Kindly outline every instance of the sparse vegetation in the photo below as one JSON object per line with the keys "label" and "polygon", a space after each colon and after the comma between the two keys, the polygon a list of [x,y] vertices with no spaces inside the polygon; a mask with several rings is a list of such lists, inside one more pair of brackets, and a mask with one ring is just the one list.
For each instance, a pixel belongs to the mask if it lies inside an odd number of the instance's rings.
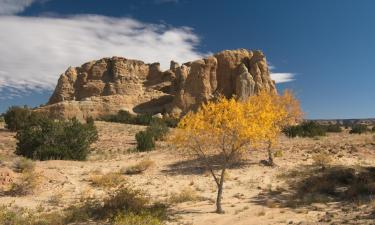
{"label": "sparse vegetation", "polygon": [[340,125],[338,124],[330,124],[325,126],[326,132],[334,133],[338,133],[342,132],[342,129]]}
{"label": "sparse vegetation", "polygon": [[141,131],[137,133],[136,133],[135,137],[137,142],[137,150],[142,152],[143,151],[148,151],[152,150],[155,146],[155,142],[154,137],[152,133],[146,130],[147,131]]}
{"label": "sparse vegetation", "polygon": [[351,134],[360,134],[365,133],[370,131],[368,127],[366,125],[362,124],[356,124],[352,126],[350,131],[348,132]]}
{"label": "sparse vegetation", "polygon": [[129,213],[120,213],[115,217],[114,221],[114,225],[161,225],[163,224],[161,220],[158,218],[149,213],[145,213],[147,212],[139,214]]}
{"label": "sparse vegetation", "polygon": [[142,173],[155,164],[152,160],[146,159],[132,166],[125,168],[122,169],[122,171],[124,174],[131,175],[138,174]]}
{"label": "sparse vegetation", "polygon": [[16,196],[22,196],[26,195],[33,194],[36,188],[39,186],[40,182],[40,176],[33,171],[27,171],[29,172],[24,172],[19,179],[13,183],[12,184],[10,190],[6,193],[7,195]]}
{"label": "sparse vegetation", "polygon": [[293,126],[286,127],[283,131],[283,133],[287,136],[291,138],[297,137],[310,137],[310,138],[318,136],[324,136],[326,135],[326,131],[325,127],[321,125],[316,122],[312,121],[307,121],[309,122],[303,122],[302,124]]}
{"label": "sparse vegetation", "polygon": [[318,166],[323,169],[330,165],[329,164],[332,160],[331,155],[324,151],[322,151],[318,153],[313,155],[312,157],[314,164]]}
{"label": "sparse vegetation", "polygon": [[27,127],[32,126],[38,123],[42,120],[47,119],[42,114],[34,112],[29,108],[27,106],[21,107],[15,106],[11,106],[4,114],[4,120],[6,124],[6,128],[12,131],[18,131]]}
{"label": "sparse vegetation", "polygon": [[192,189],[188,187],[183,189],[178,193],[173,193],[170,197],[168,201],[169,203],[173,204],[186,202],[191,201],[197,201],[202,200],[204,199],[200,196],[199,196],[197,192]]}
{"label": "sparse vegetation", "polygon": [[125,178],[119,173],[111,172],[110,173],[104,174],[98,174],[92,175],[89,179],[89,180],[93,186],[104,188],[113,188],[117,187],[125,182]]}
{"label": "sparse vegetation", "polygon": [[19,208],[9,209],[8,208],[4,206],[0,206],[0,224],[5,225],[61,225],[65,224],[63,220],[63,218],[61,214],[52,212],[53,213],[36,213],[30,210],[27,210],[23,208]]}
{"label": "sparse vegetation", "polygon": [[99,120],[110,122],[115,122],[128,124],[143,125],[151,125],[151,123],[155,120],[160,120],[164,122],[168,127],[176,127],[178,123],[178,119],[173,117],[153,118],[154,117],[150,114],[132,114],[129,112],[124,110],[120,110],[116,115],[109,115],[99,118]]}
{"label": "sparse vegetation", "polygon": [[124,222],[133,221],[147,222],[152,221],[162,221],[167,219],[166,206],[158,203],[152,204],[144,192],[134,189],[129,186],[123,186],[111,193],[108,197],[101,201],[94,199],[89,199],[80,206],[75,206],[68,208],[65,214],[66,216],[65,220],[67,223],[80,222],[84,222],[90,219],[101,220],[110,220],[119,224],[128,224]]}
{"label": "sparse vegetation", "polygon": [[46,119],[39,120],[36,124],[25,127],[17,132],[16,137],[18,141],[17,145],[16,154],[32,159],[47,160],[53,159],[78,160],[85,160],[90,149],[90,144],[97,140],[98,136],[96,128],[93,123],[82,124],[75,119],[67,121],[56,121],[45,118]]}
{"label": "sparse vegetation", "polygon": [[147,125],[149,125],[151,122],[153,118],[152,119],[152,115],[148,114],[135,114],[137,115],[132,114],[129,112],[124,110],[120,110],[116,115],[113,115],[103,116],[100,120],[111,122],[125,123],[128,124]]}
{"label": "sparse vegetation", "polygon": [[165,137],[169,130],[169,129],[166,123],[161,119],[155,119],[151,121],[150,125],[146,130],[146,132],[149,132],[154,138],[154,140],[161,140]]}
{"label": "sparse vegetation", "polygon": [[30,172],[34,171],[35,165],[35,164],[32,160],[25,158],[21,158],[17,160],[16,160],[14,164],[14,169],[16,172],[20,172],[22,173],[26,172]]}
{"label": "sparse vegetation", "polygon": [[164,139],[169,130],[168,126],[166,124],[162,119],[157,119],[157,118],[152,120],[150,126],[148,126],[146,130],[138,132],[135,136],[137,143],[137,151],[149,151],[155,148],[155,141]]}

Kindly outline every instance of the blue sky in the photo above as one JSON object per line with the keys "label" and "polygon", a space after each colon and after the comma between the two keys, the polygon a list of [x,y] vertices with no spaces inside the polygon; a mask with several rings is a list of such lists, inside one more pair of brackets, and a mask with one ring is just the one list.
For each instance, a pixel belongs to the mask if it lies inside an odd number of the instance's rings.
{"label": "blue sky", "polygon": [[293,81],[276,84],[279,90],[286,88],[293,89],[300,100],[307,118],[362,118],[375,117],[375,12],[375,1],[367,0],[316,0],[312,1],[290,0],[239,0],[235,1],[169,0],[130,0],[126,1],[106,0],[22,0],[16,1],[0,0],[0,27],[3,32],[0,35],[2,57],[0,59],[0,112],[5,110],[10,105],[30,105],[35,106],[46,102],[56,83],[59,75],[70,66],[78,66],[86,61],[114,55],[120,55],[131,58],[140,58],[147,62],[160,61],[166,67],[169,60],[176,59],[181,62],[226,49],[246,48],[263,50],[272,66],[273,72],[293,76]]}

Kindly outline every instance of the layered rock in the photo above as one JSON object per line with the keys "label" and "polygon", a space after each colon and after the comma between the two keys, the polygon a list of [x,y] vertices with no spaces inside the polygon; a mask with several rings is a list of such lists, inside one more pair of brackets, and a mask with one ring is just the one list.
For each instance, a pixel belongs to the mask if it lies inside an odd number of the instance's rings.
{"label": "layered rock", "polygon": [[177,62],[171,61],[170,69],[162,72],[158,63],[148,64],[138,60],[134,60],[118,57],[106,58],[84,64],[80,67],[70,68],[60,76],[57,86],[47,105],[37,110],[48,113],[52,116],[67,118],[76,117],[80,119],[84,119],[90,116],[95,118],[103,115],[116,113],[121,109],[136,113],[159,113],[180,116],[190,110],[195,110],[202,104],[219,95],[230,97],[234,96],[242,101],[262,90],[276,92],[275,83],[271,80],[266,60],[262,52],[243,49],[223,51],[203,59],[185,63],[180,66]]}

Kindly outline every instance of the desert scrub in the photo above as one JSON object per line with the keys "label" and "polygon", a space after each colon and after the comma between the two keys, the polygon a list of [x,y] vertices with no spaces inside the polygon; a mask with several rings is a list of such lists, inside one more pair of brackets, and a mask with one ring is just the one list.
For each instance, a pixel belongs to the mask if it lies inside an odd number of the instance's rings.
{"label": "desert scrub", "polygon": [[147,159],[146,159],[132,166],[127,167],[122,169],[121,172],[128,175],[138,174],[142,173],[148,169],[155,164],[154,161]]}
{"label": "desert scrub", "polygon": [[8,195],[15,196],[23,196],[31,194],[33,194],[36,188],[39,186],[41,177],[33,171],[29,171],[27,172],[22,173],[21,177],[11,185],[10,189],[7,193]]}
{"label": "desert scrub", "polygon": [[15,154],[28,158],[42,160],[48,160],[52,159],[59,160],[85,160],[90,150],[90,145],[98,139],[98,133],[94,124],[93,123],[81,124],[78,120],[74,119],[66,121],[57,121],[46,118],[38,120],[35,124],[25,127],[17,132],[16,137],[18,141]]}
{"label": "desert scrub", "polygon": [[144,131],[142,131],[138,132],[135,136],[137,143],[137,150],[140,151],[149,151],[155,148],[155,141],[164,139],[169,130],[168,126],[167,125],[162,119],[154,118],[151,122],[149,127]]}
{"label": "desert scrub", "polygon": [[320,151],[320,152],[313,155],[312,157],[314,164],[323,169],[324,169],[329,166],[329,165],[332,161],[331,155],[324,151]]}
{"label": "desert scrub", "polygon": [[161,225],[163,224],[161,220],[158,218],[149,213],[143,213],[136,215],[138,214],[130,213],[120,213],[115,217],[114,221],[114,225]]}
{"label": "desert scrub", "polygon": [[129,112],[124,110],[120,110],[117,114],[113,115],[109,115],[101,117],[100,120],[106,121],[109,122],[115,122],[129,124],[145,125],[149,125],[153,119],[151,114],[140,114],[134,115]]}
{"label": "desert scrub", "polygon": [[90,182],[93,186],[98,187],[107,188],[111,188],[118,187],[119,185],[124,183],[125,181],[124,177],[119,173],[111,172],[112,173],[102,174],[92,175],[89,179]]}
{"label": "desert scrub", "polygon": [[145,151],[149,151],[153,149],[154,149],[155,145],[155,141],[152,133],[146,130],[147,131],[141,131],[137,133],[136,133],[135,137],[137,142],[137,150],[142,152]]}
{"label": "desert scrub", "polygon": [[35,163],[32,160],[24,158],[19,158],[21,159],[16,160],[13,167],[14,167],[15,172],[22,172],[20,173],[26,172],[30,172],[34,171],[35,167]]}
{"label": "desert scrub", "polygon": [[330,124],[325,126],[326,132],[337,133],[342,132],[342,129],[340,125],[338,124]]}
{"label": "desert scrub", "polygon": [[161,119],[156,118],[152,120],[149,127],[147,127],[146,132],[150,132],[154,139],[155,140],[161,140],[165,137],[169,130],[169,129],[166,123]]}
{"label": "desert scrub", "polygon": [[14,208],[10,209],[3,206],[1,207],[0,208],[0,224],[5,225],[61,225],[65,224],[64,221],[62,214],[56,212],[44,213],[46,212],[39,213],[35,211],[29,210],[22,208]]}
{"label": "desert scrub", "polygon": [[365,125],[363,124],[357,124],[352,126],[350,131],[348,132],[351,134],[360,134],[364,133],[369,132],[369,128]]}
{"label": "desert scrub", "polygon": [[132,114],[129,112],[124,110],[120,110],[117,114],[114,115],[110,115],[102,116],[99,120],[110,122],[124,123],[126,124],[147,125],[151,125],[151,124],[154,120],[158,120],[162,121],[169,127],[176,127],[179,121],[177,118],[173,117],[165,116],[162,118],[155,118],[150,114]]}
{"label": "desert scrub", "polygon": [[[125,185],[112,192],[104,200],[94,199],[89,199],[81,205],[69,207],[65,213],[66,216],[65,223],[84,222],[89,220],[102,221],[111,221],[110,225],[116,223],[119,224],[127,224],[126,221],[143,221],[140,219],[146,215],[145,221],[149,218],[155,218],[154,221],[162,221],[167,219],[167,208],[164,204],[150,203],[150,197],[146,195],[143,191],[133,188],[127,185]],[[137,217],[135,218],[129,218],[130,213],[132,217]]]}
{"label": "desert scrub", "polygon": [[309,122],[303,122],[303,123],[299,125],[291,126],[284,128],[283,133],[287,136],[291,138],[297,137],[309,137],[324,136],[326,135],[326,131],[325,127],[321,125],[316,122],[312,121],[307,121]]}
{"label": "desert scrub", "polygon": [[197,201],[202,200],[204,199],[200,196],[198,194],[196,191],[190,188],[184,188],[178,193],[173,193],[170,197],[168,201],[168,202],[172,204],[179,203],[187,202],[192,201]]}

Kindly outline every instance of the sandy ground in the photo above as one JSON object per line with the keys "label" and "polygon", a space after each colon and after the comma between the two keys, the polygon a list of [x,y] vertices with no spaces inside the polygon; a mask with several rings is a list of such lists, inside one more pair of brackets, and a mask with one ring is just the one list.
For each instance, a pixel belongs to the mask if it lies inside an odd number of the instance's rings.
{"label": "sandy ground", "polygon": [[[36,172],[41,176],[41,182],[37,190],[34,194],[21,197],[0,196],[0,204],[10,206],[17,206],[37,209],[41,207],[45,210],[57,210],[75,203],[86,197],[100,198],[106,193],[102,188],[93,186],[90,182],[90,177],[97,173],[119,172],[121,168],[131,166],[145,159],[153,160],[155,165],[142,174],[134,175],[123,175],[127,182],[146,191],[154,201],[165,201],[171,196],[187,188],[195,191],[203,199],[195,202],[186,202],[172,205],[170,211],[172,219],[168,224],[220,225],[235,224],[241,225],[282,224],[374,224],[374,218],[370,215],[373,211],[373,202],[350,202],[330,201],[326,203],[314,203],[291,207],[283,203],[283,193],[289,191],[289,179],[281,176],[292,170],[305,167],[312,164],[312,155],[323,149],[332,154],[333,158],[332,164],[355,167],[375,165],[375,141],[372,134],[358,135],[350,135],[346,132],[338,134],[330,134],[326,137],[313,139],[303,138],[288,139],[283,137],[280,143],[274,150],[282,150],[282,156],[275,158],[276,166],[272,168],[258,163],[267,156],[263,150],[250,150],[244,162],[231,168],[227,174],[228,178],[225,183],[223,202],[224,214],[214,214],[214,201],[216,194],[216,188],[212,178],[206,171],[196,165],[196,161],[183,158],[175,152],[174,147],[162,142],[158,143],[157,150],[146,153],[129,153],[135,146],[134,134],[145,127],[139,126],[100,122],[96,122],[100,135],[99,141],[92,146],[95,150],[86,162],[64,161],[50,161],[36,162]],[[0,168],[11,168],[17,157],[13,153],[16,145],[15,134],[5,130],[2,123],[0,127]],[[18,173],[14,173],[15,179]],[[58,202],[52,200],[58,198]]]}

